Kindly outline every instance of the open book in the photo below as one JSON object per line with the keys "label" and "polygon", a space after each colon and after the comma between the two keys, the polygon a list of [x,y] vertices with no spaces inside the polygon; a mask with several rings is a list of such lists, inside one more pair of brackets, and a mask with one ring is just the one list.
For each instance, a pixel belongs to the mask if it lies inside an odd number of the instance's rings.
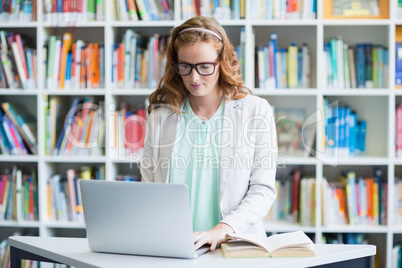
{"label": "open book", "polygon": [[222,253],[225,258],[236,257],[311,257],[315,256],[315,252],[313,243],[309,237],[302,231],[294,231],[296,232],[291,232],[273,235],[266,238],[261,237],[251,233],[241,234],[227,234],[225,240],[221,245],[221,249]]}

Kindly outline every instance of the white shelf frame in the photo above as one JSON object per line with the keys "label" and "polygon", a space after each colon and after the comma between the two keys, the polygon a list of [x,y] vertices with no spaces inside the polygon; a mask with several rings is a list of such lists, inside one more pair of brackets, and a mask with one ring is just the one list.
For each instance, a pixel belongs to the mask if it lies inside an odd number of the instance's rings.
{"label": "white shelf frame", "polygon": [[[246,62],[245,83],[255,94],[268,99],[272,97],[284,97],[289,98],[301,96],[311,98],[317,109],[321,106],[323,96],[366,97],[383,97],[388,98],[388,111],[384,111],[389,128],[387,138],[387,155],[383,157],[359,157],[336,160],[327,158],[322,160],[312,158],[286,157],[287,165],[314,166],[317,183],[322,182],[325,165],[333,163],[348,167],[377,165],[386,167],[388,175],[388,193],[392,191],[396,166],[402,166],[402,159],[397,159],[394,154],[395,110],[396,98],[402,96],[402,91],[395,90],[393,83],[395,75],[392,69],[395,64],[395,30],[397,26],[402,26],[402,20],[397,20],[393,11],[394,0],[390,0],[390,18],[379,20],[325,20],[322,16],[323,12],[323,0],[317,0],[318,15],[316,20],[285,21],[257,21],[249,17],[249,8],[246,8],[246,20],[220,21],[224,27],[245,27],[246,33]],[[323,82],[321,69],[317,67],[322,65],[322,55],[325,26],[352,26],[357,27],[366,25],[381,26],[388,29],[389,35],[388,41],[389,57],[389,87],[385,89],[359,89],[341,90],[325,89]],[[269,27],[272,26],[278,27],[287,26],[315,27],[317,51],[312,51],[316,57],[315,88],[307,89],[283,89],[267,90],[254,88],[254,45],[252,32],[254,27]],[[48,164],[67,164],[84,162],[88,164],[104,164],[108,181],[116,176],[120,165],[126,165],[130,164],[129,160],[119,160],[110,156],[110,150],[106,149],[106,156],[92,158],[62,157],[45,156],[44,151],[44,144],[43,133],[39,132],[38,144],[39,152],[36,156],[0,156],[0,164],[11,163],[18,163],[22,165],[37,163],[38,167],[40,220],[36,222],[0,222],[0,229],[11,228],[30,228],[37,229],[40,236],[52,236],[54,229],[75,229],[82,230],[84,226],[74,223],[59,223],[49,222],[46,218],[46,183],[47,178],[41,175],[52,172],[47,168]],[[38,129],[43,131],[45,122],[43,116],[44,94],[60,96],[82,96],[91,95],[103,97],[107,104],[114,102],[115,97],[124,96],[145,98],[154,91],[148,88],[122,89],[115,90],[111,89],[111,73],[110,68],[106,68],[105,88],[94,90],[44,90],[44,70],[41,64],[38,69],[38,90],[18,90],[0,89],[0,99],[7,96],[36,97],[37,101]],[[316,223],[315,227],[265,222],[267,232],[281,232],[301,229],[308,233],[315,234],[316,238],[321,237],[323,233],[343,233],[358,232],[378,234],[386,236],[386,267],[391,268],[392,252],[395,236],[402,236],[402,226],[397,226],[392,223],[393,199],[389,193],[388,198],[388,226],[321,226],[321,202],[317,202],[316,211]],[[76,22],[74,26],[78,32],[84,28],[101,28],[104,32],[105,54],[106,66],[111,66],[111,48],[115,34],[113,29],[128,28],[153,28],[157,27],[166,29],[175,27],[184,21],[180,15],[180,0],[174,0],[174,21],[130,22],[113,21],[111,12],[106,12],[105,21],[97,22]],[[47,31],[55,27],[69,29],[72,25],[68,23],[60,23],[56,25],[43,21],[42,6],[42,1],[38,0],[38,21],[27,23],[0,23],[0,29],[8,30],[19,29],[31,29],[35,31],[38,62],[43,58],[42,48],[47,38]],[[112,1],[104,1],[106,10],[111,10]],[[317,201],[322,200],[318,190],[315,197]],[[317,132],[317,140],[321,140],[323,133]],[[318,144],[317,150],[324,149]],[[246,1],[246,5],[250,5],[250,1]]]}

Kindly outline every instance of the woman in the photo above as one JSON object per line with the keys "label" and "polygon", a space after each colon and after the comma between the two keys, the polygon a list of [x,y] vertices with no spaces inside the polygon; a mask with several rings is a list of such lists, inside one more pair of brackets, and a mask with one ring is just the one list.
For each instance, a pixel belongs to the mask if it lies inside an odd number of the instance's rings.
{"label": "woman", "polygon": [[261,220],[268,212],[276,197],[275,182],[277,149],[276,132],[272,111],[266,100],[250,95],[250,91],[243,85],[239,63],[232,46],[222,26],[212,18],[202,17],[195,17],[188,20],[173,30],[167,46],[167,63],[164,74],[155,92],[150,95],[150,105],[148,109],[147,133],[141,165],[142,180],[146,182],[183,183],[188,186],[193,219],[194,241],[196,250],[204,244],[210,244],[210,249],[214,250],[228,233],[251,232],[266,236]]}

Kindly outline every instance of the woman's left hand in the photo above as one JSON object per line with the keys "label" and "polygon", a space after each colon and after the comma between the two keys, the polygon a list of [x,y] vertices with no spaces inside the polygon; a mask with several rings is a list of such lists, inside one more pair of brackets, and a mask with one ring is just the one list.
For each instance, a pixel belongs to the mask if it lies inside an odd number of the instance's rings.
{"label": "woman's left hand", "polygon": [[231,226],[228,225],[224,223],[220,223],[211,229],[207,231],[201,232],[194,232],[193,234],[195,250],[206,244],[210,244],[210,250],[212,251],[216,249],[217,245],[221,244],[224,239],[226,234],[233,233],[234,233],[234,231]]}

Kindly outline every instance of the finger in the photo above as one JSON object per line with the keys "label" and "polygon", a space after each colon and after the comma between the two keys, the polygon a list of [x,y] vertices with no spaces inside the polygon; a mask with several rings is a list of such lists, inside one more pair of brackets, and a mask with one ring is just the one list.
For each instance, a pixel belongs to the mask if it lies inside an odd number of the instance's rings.
{"label": "finger", "polygon": [[202,240],[198,240],[194,245],[195,250],[199,249],[201,247],[207,243],[206,241]]}
{"label": "finger", "polygon": [[217,244],[215,240],[214,239],[211,243],[210,250],[213,251],[216,249]]}
{"label": "finger", "polygon": [[193,233],[193,239],[194,243],[195,243],[204,237],[205,237],[206,233],[205,235],[205,232],[197,232]]}

